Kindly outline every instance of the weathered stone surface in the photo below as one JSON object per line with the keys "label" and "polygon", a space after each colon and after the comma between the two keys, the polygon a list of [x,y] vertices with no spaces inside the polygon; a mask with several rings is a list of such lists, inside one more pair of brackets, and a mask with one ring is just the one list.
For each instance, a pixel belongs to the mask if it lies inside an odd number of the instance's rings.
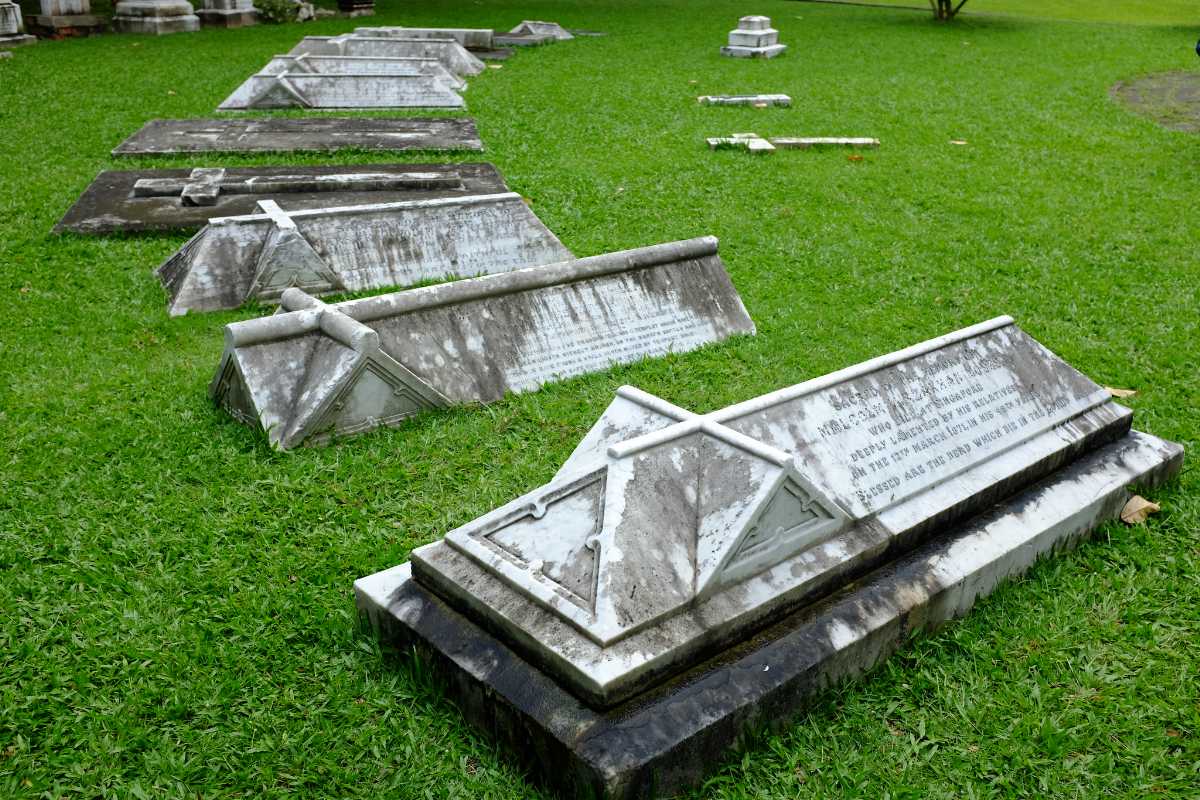
{"label": "weathered stone surface", "polygon": [[705,237],[327,305],[291,288],[281,296],[282,314],[227,325],[225,352],[210,391],[216,402],[237,418],[266,431],[273,446],[286,449],[401,421],[427,407],[494,401],[511,392],[532,391],[549,382],[668,352],[684,352],[737,333],[753,333],[754,327],[717,254],[716,238]]}
{"label": "weathered stone surface", "polygon": [[757,107],[765,107],[772,106],[787,107],[791,105],[791,97],[785,94],[750,94],[746,95],[703,95],[696,98],[701,105],[720,106],[742,106],[747,105]]}
{"label": "weathered stone surface", "polygon": [[389,164],[346,166],[298,167],[294,166],[211,169],[157,169],[101,172],[54,229],[54,233],[70,232],[92,234],[200,228],[212,218],[254,213],[260,200],[273,199],[286,211],[304,209],[495,193],[508,189],[494,165],[479,163],[445,164]]}
{"label": "weathered stone surface", "polygon": [[[391,63],[386,74],[362,66],[359,72],[315,72],[315,68],[327,62],[309,61],[309,56],[278,57],[272,64],[284,71],[265,70],[250,77],[219,106],[217,110],[239,110],[285,108],[342,109],[419,108],[461,108],[466,104],[451,83],[434,76],[415,63]],[[445,69],[436,61],[421,62]],[[297,66],[299,71],[287,70],[288,64]],[[454,77],[454,84],[462,85],[461,79]],[[351,63],[337,58],[334,63]]]}
{"label": "weathered stone surface", "polygon": [[728,137],[710,137],[705,140],[710,149],[745,149],[752,153],[762,154],[773,152],[776,148],[787,149],[806,149],[836,147],[863,148],[874,148],[879,146],[879,139],[860,137],[773,137],[767,139],[752,133],[735,133]]}
{"label": "weathered stone surface", "polygon": [[494,47],[525,46],[534,46],[573,39],[573,35],[556,22],[550,22],[526,20],[515,27],[507,34],[502,33],[493,35],[492,42]]}
{"label": "weathered stone surface", "polygon": [[112,23],[114,30],[121,32],[161,35],[182,32],[194,32],[200,29],[200,21],[191,4],[186,0],[121,0],[115,5]]}
{"label": "weathered stone surface", "polygon": [[434,28],[420,28],[396,26],[384,26],[380,27],[361,27],[354,29],[355,36],[404,38],[409,39],[454,39],[467,49],[489,50],[494,48],[493,41],[494,31],[490,29]]}
{"label": "weathered stone surface", "polygon": [[729,33],[728,45],[721,48],[722,55],[745,58],[772,58],[783,53],[788,47],[778,43],[778,31],[770,27],[770,18],[763,16],[744,16],[739,21],[738,28]]}
{"label": "weathered stone surface", "polygon": [[454,39],[405,38],[343,34],[330,37],[306,36],[290,51],[289,55],[337,55],[358,57],[413,58],[437,58],[453,73],[462,76],[478,75],[485,68],[483,63]]}
{"label": "weathered stone surface", "polygon": [[196,12],[203,26],[230,28],[242,27],[257,24],[257,10],[253,5],[252,0],[203,0],[203,7]]}
{"label": "weathered stone surface", "polygon": [[1131,412],[1113,403],[1108,392],[1076,372],[1004,317],[701,417],[630,388],[621,393],[551,483],[412,553],[414,572],[422,582],[483,619],[591,704],[612,705],[738,638],[786,609],[837,588],[954,521],[975,513],[1089,450],[1128,434]]}
{"label": "weathered stone surface", "polygon": [[304,73],[338,75],[387,76],[407,77],[422,76],[430,77],[458,91],[465,90],[467,83],[462,77],[448,69],[442,61],[436,58],[352,56],[302,55],[276,55],[259,73],[273,75],[289,73],[297,74]]}
{"label": "weathered stone surface", "polygon": [[36,38],[24,33],[24,26],[20,7],[10,0],[0,0],[0,49],[11,48],[36,43]]}
{"label": "weathered stone surface", "polygon": [[1135,432],[1087,453],[1039,482],[965,520],[839,593],[787,615],[764,630],[645,694],[605,711],[586,705],[510,646],[414,579],[406,563],[355,582],[356,605],[384,639],[405,651],[414,647],[433,668],[466,718],[502,746],[510,757],[564,797],[591,797],[618,800],[671,796],[696,784],[720,765],[723,756],[763,729],[780,730],[801,714],[814,695],[879,663],[913,636],[961,616],[1005,579],[1022,574],[1038,560],[1079,542],[1101,523],[1116,517],[1129,494],[1127,485],[1153,486],[1175,475],[1181,464],[1179,446]]}
{"label": "weathered stone surface", "polygon": [[254,153],[259,152],[321,152],[345,149],[380,150],[483,150],[474,121],[468,118],[399,118],[329,117],[322,118],[209,119],[152,120],[112,151],[114,155],[131,155],[210,152]]}
{"label": "weathered stone surface", "polygon": [[455,277],[471,277],[571,259],[572,255],[514,192],[338,207],[325,207],[286,212],[271,200],[259,200],[260,214],[215,218],[160,267],[158,273],[168,291],[171,315],[236,307],[249,299],[274,302],[286,288],[297,286],[313,294],[386,288]]}

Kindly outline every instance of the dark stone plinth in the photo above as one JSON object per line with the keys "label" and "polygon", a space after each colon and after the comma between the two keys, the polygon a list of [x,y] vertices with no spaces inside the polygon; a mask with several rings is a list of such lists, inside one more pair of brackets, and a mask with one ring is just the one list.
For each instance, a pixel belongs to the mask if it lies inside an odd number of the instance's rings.
{"label": "dark stone plinth", "polygon": [[483,150],[473,118],[399,118],[325,117],[318,118],[204,119],[170,120],[152,120],[112,151],[113,155],[137,155],[169,153],[225,152],[328,152],[346,149],[377,150]]}
{"label": "dark stone plinth", "polygon": [[99,15],[87,14],[75,15],[36,15],[28,17],[26,24],[28,32],[42,38],[60,39],[68,37],[92,35],[108,31],[110,26],[108,18]]}
{"label": "dark stone plinth", "polygon": [[499,743],[537,779],[565,797],[641,798],[670,795],[701,781],[729,752],[760,730],[782,727],[801,713],[815,694],[882,661],[914,634],[963,615],[1003,580],[1026,571],[1039,558],[1074,545],[1121,511],[1131,483],[1150,487],[1178,473],[1183,450],[1177,445],[1135,432],[1102,447],[979,516],[951,528],[927,543],[819,603],[788,615],[752,638],[667,683],[604,712],[591,708],[413,579],[407,564],[356,582],[357,603],[384,639],[402,648],[414,647],[443,679],[447,694],[470,721]]}
{"label": "dark stone plinth", "polygon": [[229,9],[197,9],[196,14],[199,18],[202,27],[231,28],[237,28],[251,26],[258,24],[258,12],[253,9],[247,10]]}
{"label": "dark stone plinth", "polygon": [[305,209],[505,192],[507,188],[501,175],[493,165],[484,163],[439,164],[394,164],[300,167],[294,166],[226,168],[225,178],[232,181],[273,176],[325,176],[364,173],[397,175],[430,174],[446,179],[456,176],[462,181],[459,186],[449,186],[436,179],[424,186],[420,180],[403,189],[240,193],[221,191],[210,205],[187,205],[180,196],[135,196],[134,185],[140,179],[171,179],[187,181],[192,169],[150,169],[101,172],[54,228],[55,233],[101,234],[119,231],[134,232],[201,228],[212,218],[256,213],[259,200],[273,199],[286,211]]}
{"label": "dark stone plinth", "polygon": [[514,51],[510,48],[505,47],[503,48],[468,48],[469,52],[473,55],[482,60],[499,61],[506,60],[511,57]]}
{"label": "dark stone plinth", "polygon": [[493,43],[498,47],[525,47],[540,46],[558,41],[552,34],[530,34],[496,33],[493,38]]}
{"label": "dark stone plinth", "polygon": [[341,15],[345,17],[352,18],[368,16],[373,16],[375,13],[375,4],[374,0],[338,0],[338,9]]}

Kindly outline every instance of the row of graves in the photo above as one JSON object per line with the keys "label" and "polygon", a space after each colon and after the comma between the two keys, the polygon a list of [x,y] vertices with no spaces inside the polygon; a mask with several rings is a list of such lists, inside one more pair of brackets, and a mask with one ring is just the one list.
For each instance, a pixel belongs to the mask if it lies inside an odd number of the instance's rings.
{"label": "row of graves", "polygon": [[[693,785],[754,731],[793,720],[817,692],[880,661],[914,634],[966,613],[978,599],[1053,551],[1075,544],[1124,509],[1132,486],[1153,487],[1181,469],[1182,447],[1132,429],[1132,411],[1003,316],[728,407],[701,414],[631,386],[623,386],[552,479],[354,584],[357,607],[382,640],[427,659],[461,712],[544,784],[566,797],[634,798],[672,794]],[[195,168],[103,172],[61,221],[57,230],[84,233],[200,229],[158,269],[171,315],[235,308],[249,301],[278,304],[276,313],[229,324],[209,390],[213,402],[281,450],[321,445],[403,422],[429,409],[483,404],[563,379],[757,332],[710,235],[576,259],[489,163],[380,164],[362,166]],[[223,108],[443,104],[483,67],[474,52],[505,43],[489,31],[372,28],[337,37],[309,37],[237,88]],[[117,147],[115,154],[376,150],[481,150],[482,144],[469,118],[315,118],[155,120]],[[729,46],[733,57],[782,53],[770,26],[752,18]],[[528,22],[519,36],[564,38],[557,25]],[[382,294],[330,303],[320,295],[385,290]],[[376,81],[397,78],[404,86],[383,92]],[[735,146],[762,147],[744,134]]]}

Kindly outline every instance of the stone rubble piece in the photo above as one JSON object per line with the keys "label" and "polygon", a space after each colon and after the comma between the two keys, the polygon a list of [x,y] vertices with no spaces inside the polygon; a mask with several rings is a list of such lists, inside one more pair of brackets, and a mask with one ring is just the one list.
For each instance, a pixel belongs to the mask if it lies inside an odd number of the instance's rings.
{"label": "stone rubble piece", "polygon": [[[652,356],[686,352],[734,334],[752,334],[755,329],[717,254],[716,238],[703,237],[315,307],[307,295],[293,287],[282,292],[280,314],[227,325],[225,351],[209,394],[236,418],[266,431],[272,446],[285,450],[400,422],[426,408],[497,401],[508,393],[534,391],[544,384]],[[378,338],[332,338],[327,329],[356,330],[355,325],[367,327]],[[369,361],[372,376],[359,381]],[[366,343],[356,351],[347,341]]]}
{"label": "stone rubble piece", "polygon": [[770,106],[787,107],[791,106],[791,97],[785,94],[752,94],[748,95],[701,95],[696,99],[701,105],[714,106],[742,106],[747,105],[757,107],[766,107]]}
{"label": "stone rubble piece", "polygon": [[783,708],[794,714],[815,691],[880,660],[911,632],[961,615],[1005,577],[1025,571],[1037,557],[1076,542],[1121,512],[1132,484],[1152,486],[1179,473],[1182,447],[1130,429],[1133,413],[1003,316],[723,409],[700,415],[631,387],[624,387],[550,482],[412,552],[411,562],[357,582],[358,606],[386,639],[431,657],[466,714],[520,754],[558,752],[554,769],[540,771],[544,779],[570,794],[618,798],[674,793],[701,779],[722,751]]}
{"label": "stone rubble piece", "polygon": [[[264,70],[250,77],[217,108],[222,111],[239,110],[293,108],[334,109],[433,108],[463,108],[465,102],[454,86],[412,63],[398,63],[390,66],[386,75],[361,65],[356,72],[313,72],[314,67],[326,62],[308,62],[308,56],[282,57],[302,60],[296,71],[292,71],[277,58],[272,64],[283,66],[283,71]],[[461,84],[457,76],[454,81]]]}
{"label": "stone rubble piece", "polygon": [[151,120],[112,151],[113,156],[190,153],[330,152],[345,149],[384,151],[423,150],[483,150],[473,118],[372,118],[358,117],[290,118],[279,117],[254,119],[211,119]]}
{"label": "stone rubble piece", "polygon": [[294,166],[102,171],[54,228],[55,233],[95,234],[201,228],[210,218],[254,213],[260,199],[275,199],[284,210],[355,205],[404,200],[497,193],[508,189],[494,165],[479,163],[405,165],[392,163],[349,166]]}
{"label": "stone rubble piece", "polygon": [[763,16],[753,15],[740,17],[737,28],[729,33],[727,46],[721,48],[721,55],[742,58],[773,58],[785,52],[788,46],[779,43],[779,32],[772,28],[770,18]]}
{"label": "stone rubble piece", "polygon": [[832,147],[868,148],[878,148],[879,139],[860,137],[774,137],[766,138],[750,133],[735,133],[728,137],[710,137],[705,140],[710,149],[745,149],[752,153],[761,154],[771,153],[776,149],[808,149]]}
{"label": "stone rubble piece", "polygon": [[399,58],[437,58],[453,73],[462,76],[472,76],[481,73],[485,68],[483,62],[469,52],[455,39],[404,38],[383,36],[366,36],[351,34],[344,34],[337,36],[306,36],[290,51],[288,55],[306,55]]}
{"label": "stone rubble piece", "polygon": [[421,281],[482,275],[572,259],[571,253],[541,222],[517,193],[503,193],[284,211],[273,199],[258,200],[259,213],[230,217],[217,217],[161,265],[157,274],[167,290],[171,315],[238,307],[248,300],[276,301],[288,287],[298,287],[311,294],[368,290],[408,285]]}

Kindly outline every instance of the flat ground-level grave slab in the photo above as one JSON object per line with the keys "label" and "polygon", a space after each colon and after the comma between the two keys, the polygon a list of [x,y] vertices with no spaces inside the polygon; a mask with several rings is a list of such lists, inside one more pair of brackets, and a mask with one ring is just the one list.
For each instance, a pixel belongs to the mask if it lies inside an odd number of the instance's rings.
{"label": "flat ground-level grave slab", "polygon": [[1115,84],[1110,91],[1114,99],[1130,110],[1148,118],[1168,129],[1195,133],[1200,131],[1200,71],[1180,71],[1148,75]]}
{"label": "flat ground-level grave slab", "polygon": [[484,163],[438,164],[393,164],[305,167],[301,166],[175,169],[114,170],[101,172],[55,227],[53,231],[95,234],[201,228],[212,218],[254,213],[260,200],[272,199],[285,211],[325,207],[506,192],[505,181],[493,165]]}
{"label": "flat ground-level grave slab", "polygon": [[112,151],[113,155],[138,155],[217,152],[242,153],[271,152],[328,152],[346,149],[387,151],[414,150],[446,151],[459,150],[481,151],[483,146],[472,118],[394,118],[328,117],[322,118],[209,119],[152,120]]}
{"label": "flat ground-level grave slab", "polygon": [[723,753],[763,724],[782,725],[818,690],[876,664],[912,633],[961,615],[999,583],[1119,515],[1132,485],[1153,486],[1179,472],[1183,448],[1131,429],[1132,411],[1115,404],[1104,390],[1002,317],[711,413],[698,414],[625,386],[550,482],[412,552],[412,561],[356,582],[357,605],[384,637],[431,658],[462,712],[564,795],[616,798],[668,796],[702,779]]}
{"label": "flat ground-level grave slab", "polygon": [[282,292],[280,314],[227,325],[225,351],[209,392],[215,401],[237,419],[266,431],[272,445],[284,450],[398,423],[428,408],[496,401],[508,393],[533,391],[546,383],[653,356],[685,352],[735,334],[753,334],[754,327],[717,254],[716,238],[702,237],[327,305],[294,288]]}
{"label": "flat ground-level grave slab", "polygon": [[213,219],[159,268],[158,274],[167,291],[171,315],[236,307],[251,299],[274,303],[288,287],[299,287],[312,294],[400,287],[424,281],[477,276],[572,259],[572,253],[547,229],[517,193],[501,193],[349,206],[325,206],[288,212],[270,200],[259,201],[259,213]]}

